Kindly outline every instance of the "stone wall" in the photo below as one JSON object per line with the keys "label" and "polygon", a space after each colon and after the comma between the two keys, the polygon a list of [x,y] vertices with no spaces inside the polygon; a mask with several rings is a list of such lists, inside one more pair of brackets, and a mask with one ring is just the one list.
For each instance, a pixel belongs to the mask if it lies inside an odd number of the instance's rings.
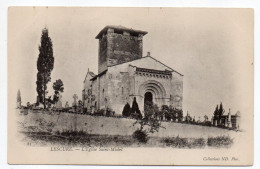
{"label": "stone wall", "polygon": [[109,104],[108,99],[108,91],[107,74],[105,74],[103,75],[99,77],[98,76],[99,82],[99,98],[98,103],[99,101],[98,109],[105,109],[110,106],[107,105]]}
{"label": "stone wall", "polygon": [[107,51],[108,53],[107,48],[107,38],[106,36],[102,36],[101,40],[100,38],[99,41],[99,50],[98,65],[98,73],[100,73],[105,70],[107,69]]}
{"label": "stone wall", "polygon": [[[32,113],[30,110],[28,115],[19,115],[18,120],[24,124],[24,127],[33,126],[38,126],[37,119],[42,119],[48,123],[52,121],[55,125],[52,132],[58,131],[71,130],[84,131],[90,134],[115,135],[132,135],[135,130],[140,126],[137,125],[133,127],[134,119],[108,117],[96,116],[66,113],[55,113],[51,114],[45,113]],[[232,134],[239,133],[229,130],[213,127],[208,127],[196,125],[185,124],[169,122],[163,122],[162,125],[166,128],[160,128],[159,132],[152,133],[152,136],[167,137],[173,137],[175,136],[193,138],[199,138],[201,137],[206,138],[210,136],[219,136],[228,135],[232,136]]]}
{"label": "stone wall", "polygon": [[130,87],[130,82],[129,73],[120,71],[120,69],[110,69],[109,67],[108,72],[108,78],[107,83],[108,87],[108,91],[109,105],[112,110],[116,112],[114,113],[121,115],[124,106],[128,101],[130,104],[129,99],[129,93],[131,86]]}
{"label": "stone wall", "polygon": [[171,82],[171,86],[172,86],[170,91],[172,99],[171,97],[171,105],[174,107],[179,108],[177,109],[182,109],[183,99],[183,76],[178,75],[178,74],[173,72]]}

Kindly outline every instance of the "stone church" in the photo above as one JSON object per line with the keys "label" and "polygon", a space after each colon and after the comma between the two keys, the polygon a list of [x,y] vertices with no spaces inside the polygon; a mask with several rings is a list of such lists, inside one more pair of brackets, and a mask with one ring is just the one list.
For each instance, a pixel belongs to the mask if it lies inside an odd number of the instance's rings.
{"label": "stone church", "polygon": [[96,74],[88,70],[88,71],[84,80],[84,88],[82,92],[82,98],[84,107],[91,111],[101,109],[109,109],[115,112],[115,114],[120,115],[126,103],[132,104],[134,97],[136,100],[142,113],[144,109],[144,104],[148,101],[158,105],[160,107],[164,105],[172,106],[178,109],[182,109],[183,95],[183,75],[152,57],[148,51],[147,56],[143,56],[143,38],[148,32],[128,28],[120,26],[106,26],[100,31],[96,37],[99,41],[98,62],[98,73]]}

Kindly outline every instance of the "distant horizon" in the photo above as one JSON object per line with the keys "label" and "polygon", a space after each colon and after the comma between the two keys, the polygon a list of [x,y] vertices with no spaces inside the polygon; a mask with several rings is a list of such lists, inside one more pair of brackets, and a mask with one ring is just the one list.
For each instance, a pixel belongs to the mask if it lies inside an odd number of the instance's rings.
{"label": "distant horizon", "polygon": [[122,8],[118,9],[110,8],[81,8],[77,10],[73,8],[18,8],[14,14],[11,7],[9,11],[8,26],[8,49],[9,63],[16,68],[11,71],[16,71],[18,76],[9,78],[9,82],[15,81],[13,89],[18,89],[11,92],[15,99],[19,88],[21,92],[22,106],[28,102],[35,103],[37,94],[36,89],[36,79],[37,69],[36,64],[39,53],[38,48],[43,27],[48,27],[50,37],[53,43],[54,59],[54,68],[51,74],[51,81],[48,85],[48,96],[53,93],[52,83],[61,78],[64,84],[64,90],[62,100],[63,107],[68,100],[70,107],[73,101],[72,95],[77,94],[80,100],[82,96],[83,82],[88,69],[97,75],[98,57],[98,41],[94,38],[106,25],[119,25],[148,32],[143,41],[143,58],[149,51],[152,57],[184,75],[183,81],[184,87],[183,115],[189,114],[202,120],[206,114],[211,119],[216,106],[222,102],[226,115],[230,107],[232,115],[239,111],[244,114],[250,106],[245,99],[251,89],[247,87],[252,82],[249,65],[254,61],[249,56],[253,41],[253,21],[248,18],[246,10],[232,10],[196,9],[142,8]]}

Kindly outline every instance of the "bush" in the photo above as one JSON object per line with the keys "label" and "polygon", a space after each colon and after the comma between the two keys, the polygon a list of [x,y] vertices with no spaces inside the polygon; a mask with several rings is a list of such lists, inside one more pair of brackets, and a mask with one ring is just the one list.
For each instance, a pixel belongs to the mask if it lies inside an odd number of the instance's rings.
{"label": "bush", "polygon": [[195,148],[200,147],[198,148],[203,147],[204,147],[206,143],[205,139],[201,138],[197,138],[195,139],[191,142],[191,146],[189,146],[193,148],[194,147]]}
{"label": "bush", "polygon": [[167,145],[165,146],[170,146],[180,148],[188,147],[189,143],[188,144],[188,139],[186,138],[182,138],[178,136],[177,137],[169,138],[165,138],[161,141],[163,142]]}
{"label": "bush", "polygon": [[177,136],[178,137],[166,138],[162,139],[162,142],[166,144],[166,146],[170,146],[176,148],[200,148],[205,147],[206,143],[205,139],[203,138],[184,138]]}
{"label": "bush", "polygon": [[131,114],[131,109],[129,103],[128,103],[124,106],[122,114],[124,117],[129,117]]}
{"label": "bush", "polygon": [[211,122],[209,121],[204,122],[202,125],[207,126],[211,126]]}
{"label": "bush", "polygon": [[107,108],[106,111],[105,115],[106,113],[106,116],[113,116],[113,111],[111,109]]}
{"label": "bush", "polygon": [[56,131],[55,134],[57,135],[69,137],[74,137],[79,136],[77,137],[83,136],[87,136],[88,134],[88,133],[82,130],[77,131],[79,130],[62,130],[64,131],[59,132],[61,131]]}
{"label": "bush", "polygon": [[83,112],[84,114],[88,114],[88,110],[85,106],[83,109]]}
{"label": "bush", "polygon": [[220,147],[225,146],[223,147],[227,146],[231,146],[233,143],[233,139],[230,138],[230,136],[219,136],[215,137],[209,137],[207,141],[208,146],[216,147]]}
{"label": "bush", "polygon": [[142,143],[147,143],[148,139],[148,136],[146,132],[141,130],[136,130],[133,134],[133,138],[137,140]]}
{"label": "bush", "polygon": [[141,110],[140,112],[138,104],[136,100],[136,97],[134,97],[134,98],[131,110],[131,116],[134,118],[141,119],[142,117]]}
{"label": "bush", "polygon": [[105,109],[101,109],[96,111],[95,110],[94,115],[99,116],[104,116],[105,114]]}

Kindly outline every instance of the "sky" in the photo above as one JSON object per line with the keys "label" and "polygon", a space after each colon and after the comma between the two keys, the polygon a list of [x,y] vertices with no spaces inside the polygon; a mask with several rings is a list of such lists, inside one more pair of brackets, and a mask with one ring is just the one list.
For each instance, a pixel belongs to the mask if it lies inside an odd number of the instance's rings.
{"label": "sky", "polygon": [[8,91],[10,98],[16,98],[18,89],[21,89],[22,105],[28,101],[32,103],[36,101],[36,79],[37,69],[36,64],[39,52],[37,48],[40,44],[41,32],[44,27],[48,27],[50,39],[52,39],[55,62],[51,76],[52,80],[48,85],[49,95],[53,94],[52,83],[59,78],[64,82],[63,104],[67,101],[71,104],[73,100],[72,95],[77,94],[80,98],[83,87],[83,81],[86,75],[88,68],[97,74],[98,50],[98,40],[94,37],[107,25],[119,25],[148,32],[143,41],[143,55],[151,51],[151,56],[184,75],[183,111],[197,117],[207,115],[211,117],[217,104],[222,103],[227,113],[230,107],[232,115],[239,110],[243,115],[253,110],[253,16],[253,11],[249,9],[222,9],[162,8],[75,8],[19,7],[21,8],[11,7],[8,12]]}

